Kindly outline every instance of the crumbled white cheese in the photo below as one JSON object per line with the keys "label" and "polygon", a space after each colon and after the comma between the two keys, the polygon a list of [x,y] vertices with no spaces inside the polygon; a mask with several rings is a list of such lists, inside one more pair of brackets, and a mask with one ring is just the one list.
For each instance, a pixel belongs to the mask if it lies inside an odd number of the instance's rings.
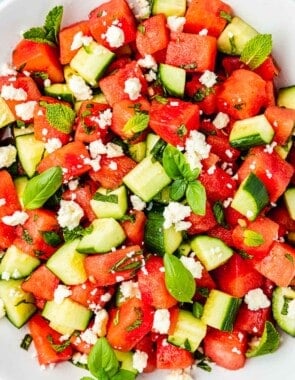
{"label": "crumbled white cheese", "polygon": [[199,34],[200,36],[204,36],[208,35],[208,29],[205,29],[205,28],[201,30],[200,29]]}
{"label": "crumbled white cheese", "polygon": [[10,144],[9,145],[1,147],[0,148],[0,168],[8,167],[13,164],[16,160],[16,156],[17,152],[16,147]]}
{"label": "crumbled white cheese", "polygon": [[139,98],[140,96],[141,91],[142,87],[140,80],[136,77],[131,77],[126,80],[124,86],[124,92],[129,95],[130,100],[135,100]]}
{"label": "crumbled white cheese", "polygon": [[254,310],[252,311],[258,310],[261,308],[265,308],[270,306],[271,304],[270,300],[266,296],[261,288],[257,288],[251,290],[245,295],[244,300],[247,305],[249,310]]}
{"label": "crumbled white cheese", "polygon": [[44,85],[44,87],[49,87],[51,84],[51,80],[48,78],[46,78],[43,83]]}
{"label": "crumbled white cheese", "polygon": [[294,299],[288,303],[288,306],[287,317],[291,319],[295,319],[295,299]]}
{"label": "crumbled white cheese", "polygon": [[81,101],[88,100],[92,98],[92,89],[87,85],[82,77],[78,75],[74,74],[72,75],[71,75],[68,81],[68,85],[71,91],[75,97],[77,101]]}
{"label": "crumbled white cheese", "polygon": [[12,75],[15,76],[17,75],[17,71],[9,66],[7,63],[2,63],[0,66],[0,76],[8,76]]}
{"label": "crumbled white cheese", "polygon": [[217,83],[217,76],[214,72],[207,70],[205,70],[205,71],[201,76],[199,79],[200,83],[207,87],[207,88],[211,88],[213,86]]}
{"label": "crumbled white cheese", "polygon": [[77,352],[73,355],[72,360],[74,364],[76,364],[80,363],[81,364],[87,364],[88,362],[88,355],[86,354],[82,354],[78,352]]}
{"label": "crumbled white cheese", "polygon": [[164,223],[163,228],[167,229],[174,225],[176,229],[176,230],[181,231],[179,228],[187,227],[184,229],[188,229],[191,225],[191,222],[185,222],[188,224],[184,225],[181,222],[187,217],[191,214],[191,208],[182,204],[178,202],[170,202],[165,208],[163,213],[164,219]]}
{"label": "crumbled white cheese", "polygon": [[5,317],[6,314],[3,300],[0,298],[0,318],[1,320],[4,316]]}
{"label": "crumbled white cheese", "polygon": [[78,226],[81,219],[84,215],[83,209],[81,208],[79,204],[72,200],[68,201],[64,200],[60,200],[60,207],[58,211],[57,219],[60,226],[64,228],[65,227],[66,227],[70,230],[71,230]]}
{"label": "crumbled white cheese", "polygon": [[146,202],[144,202],[141,198],[136,195],[131,195],[130,198],[131,203],[134,210],[140,211],[144,210],[146,206]]}
{"label": "crumbled white cheese", "polygon": [[28,102],[17,104],[15,107],[16,115],[24,121],[27,121],[33,118],[33,117],[35,106],[38,103],[35,101],[28,101]]}
{"label": "crumbled white cheese", "polygon": [[222,129],[226,127],[228,124],[230,120],[229,116],[225,113],[221,112],[219,112],[216,116],[213,121],[213,125],[218,129]]}
{"label": "crumbled white cheese", "polygon": [[145,79],[148,81],[146,82],[151,82],[157,79],[157,73],[155,71],[151,70],[149,70],[149,72],[145,74],[144,73]]}
{"label": "crumbled white cheese", "polygon": [[82,341],[88,344],[93,345],[97,342],[98,338],[98,337],[94,331],[93,332],[92,328],[88,328],[80,334],[80,339],[81,337]]}
{"label": "crumbled white cheese", "polygon": [[136,282],[129,280],[131,281],[123,281],[120,285],[120,292],[122,297],[122,301],[123,301],[130,298],[135,297],[139,299],[141,299],[141,294],[139,289],[138,282]]}
{"label": "crumbled white cheese", "polygon": [[68,184],[69,190],[73,191],[77,189],[79,184],[79,180],[77,179],[75,179],[68,182]]}
{"label": "crumbled white cheese", "polygon": [[62,147],[62,143],[60,139],[58,138],[49,138],[45,144],[45,148],[48,153],[51,153],[58,149]]}
{"label": "crumbled white cheese", "polygon": [[111,161],[109,164],[109,168],[114,171],[118,169],[118,165],[115,161]]}
{"label": "crumbled white cheese", "polygon": [[0,198],[0,207],[5,205],[6,203],[6,199],[4,198]]}
{"label": "crumbled white cheese", "polygon": [[112,124],[112,110],[109,108],[108,108],[105,110],[100,112],[99,116],[95,119],[99,125],[100,127],[100,128],[104,129]]}
{"label": "crumbled white cheese", "polygon": [[154,314],[153,320],[153,324],[152,328],[154,332],[162,334],[167,334],[170,326],[170,313],[168,309],[157,309]]}
{"label": "crumbled white cheese", "polygon": [[110,301],[111,297],[112,297],[111,293],[107,293],[103,294],[100,298],[100,299],[102,302],[106,302]]}
{"label": "crumbled white cheese", "polygon": [[168,16],[167,19],[167,24],[169,29],[173,32],[182,32],[183,30],[184,25],[186,21],[186,19],[185,17],[175,16]]}
{"label": "crumbled white cheese", "polygon": [[11,274],[10,276],[10,272],[4,271],[3,273],[2,271],[1,278],[1,279],[6,281],[10,280]]}
{"label": "crumbled white cheese", "polygon": [[96,312],[93,326],[92,327],[93,332],[99,337],[102,337],[106,335],[107,329],[106,329],[109,317],[107,312],[105,309],[101,309]]}
{"label": "crumbled white cheese", "polygon": [[62,304],[63,300],[68,297],[72,294],[72,292],[69,287],[68,287],[65,285],[59,284],[61,285],[58,285],[54,292],[54,302],[58,304]]}
{"label": "crumbled white cheese", "polygon": [[29,217],[27,213],[23,211],[16,211],[11,215],[3,216],[1,220],[2,220],[3,223],[7,225],[14,226],[21,225],[25,223]]}
{"label": "crumbled white cheese", "polygon": [[107,28],[106,33],[102,35],[102,39],[103,37],[108,43],[110,47],[114,48],[118,48],[122,46],[124,44],[125,40],[125,35],[123,29],[116,25],[113,24]]}
{"label": "crumbled white cheese", "polygon": [[71,50],[76,50],[82,47],[83,46],[88,46],[93,40],[94,39],[90,36],[85,36],[81,30],[74,35],[70,49]]}
{"label": "crumbled white cheese", "polygon": [[202,277],[203,266],[202,265],[199,261],[196,261],[193,257],[181,256],[181,258],[180,259],[184,266],[190,271],[194,278],[199,279]]}
{"label": "crumbled white cheese", "polygon": [[113,158],[123,156],[124,154],[122,147],[117,144],[110,142],[106,144],[106,154],[108,158]]}
{"label": "crumbled white cheese", "polygon": [[156,61],[152,55],[148,54],[142,58],[137,61],[140,67],[142,67],[148,69],[152,69],[153,71],[157,71],[158,66]]}
{"label": "crumbled white cheese", "polygon": [[127,0],[127,2],[129,5],[129,6],[137,20],[139,20],[144,19],[148,17],[150,13],[150,2],[147,0]]}
{"label": "crumbled white cheese", "polygon": [[148,359],[148,355],[146,352],[138,350],[137,349],[133,355],[133,360],[132,365],[134,369],[135,369],[140,373],[142,373],[145,368],[146,368]]}
{"label": "crumbled white cheese", "polygon": [[24,89],[20,88],[16,88],[11,84],[9,85],[3,85],[1,91],[1,97],[6,100],[26,101],[27,99],[27,93]]}
{"label": "crumbled white cheese", "polygon": [[206,141],[206,136],[200,132],[194,130],[191,131],[189,136],[186,140],[185,145],[185,156],[192,170],[202,167],[201,160],[209,157],[211,147]]}

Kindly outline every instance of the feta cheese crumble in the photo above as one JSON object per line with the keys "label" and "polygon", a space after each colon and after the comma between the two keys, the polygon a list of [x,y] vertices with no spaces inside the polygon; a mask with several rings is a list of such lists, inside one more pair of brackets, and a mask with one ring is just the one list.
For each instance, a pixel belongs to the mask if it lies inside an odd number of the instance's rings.
{"label": "feta cheese crumble", "polygon": [[96,312],[93,326],[92,327],[93,332],[99,337],[102,337],[106,335],[107,331],[107,325],[109,317],[107,312],[105,309],[101,309]]}
{"label": "feta cheese crumble", "polygon": [[70,49],[71,50],[76,50],[82,47],[83,46],[87,46],[93,41],[93,37],[84,35],[82,31],[80,31],[74,35]]}
{"label": "feta cheese crumble", "polygon": [[23,101],[27,100],[27,92],[21,88],[16,88],[11,84],[9,85],[3,85],[1,91],[1,97],[6,100],[10,100]]}
{"label": "feta cheese crumble", "polygon": [[140,80],[136,77],[131,77],[133,78],[129,78],[125,81],[124,88],[124,92],[129,95],[130,100],[135,100],[139,98],[142,87]]}
{"label": "feta cheese crumble", "polygon": [[56,138],[49,138],[45,144],[45,148],[48,153],[51,153],[58,149],[62,147],[62,143],[60,139]]}
{"label": "feta cheese crumble", "polygon": [[38,103],[35,101],[27,101],[29,102],[22,103],[15,105],[15,107],[16,115],[24,121],[27,121],[33,118],[33,117],[35,106]]}
{"label": "feta cheese crumble", "polygon": [[88,100],[92,98],[92,89],[89,87],[81,76],[74,74],[69,78],[68,83],[68,85],[70,89],[77,101],[79,101]]}
{"label": "feta cheese crumble", "polygon": [[8,167],[12,165],[16,160],[17,151],[14,145],[9,144],[9,145],[1,147],[0,148],[0,168]]}
{"label": "feta cheese crumble", "polygon": [[214,72],[207,70],[205,70],[205,71],[201,76],[199,79],[200,83],[209,88],[213,87],[217,82],[217,76]]}
{"label": "feta cheese crumble", "polygon": [[4,224],[11,226],[23,225],[26,222],[29,217],[27,213],[23,211],[16,211],[11,215],[3,216],[2,219],[1,219]]}
{"label": "feta cheese crumble", "polygon": [[17,71],[11,67],[6,63],[2,63],[0,66],[0,76],[7,76],[11,75],[15,76],[17,75]]}
{"label": "feta cheese crumble", "polygon": [[219,112],[216,116],[213,121],[213,125],[218,129],[222,129],[226,127],[228,124],[230,120],[229,116],[225,113],[221,112]]}
{"label": "feta cheese crumble", "polygon": [[62,304],[63,300],[68,297],[72,294],[72,291],[65,285],[58,285],[54,292],[54,302],[58,304]]}
{"label": "feta cheese crumble", "polygon": [[130,298],[136,297],[135,298],[141,299],[141,294],[139,288],[138,283],[131,280],[129,281],[123,281],[120,285],[120,292],[122,297],[122,301],[124,301]]}
{"label": "feta cheese crumble", "polygon": [[191,213],[191,208],[182,204],[178,202],[170,202],[168,206],[165,207],[163,215],[164,215],[164,224],[163,226],[166,230],[174,225],[176,230],[179,231],[187,229],[191,226],[191,222],[185,222],[185,224],[182,223],[184,219],[190,215]]}
{"label": "feta cheese crumble", "polygon": [[143,68],[150,69],[156,71],[158,67],[157,63],[153,56],[149,54],[147,54],[142,58],[137,61],[138,65]]}
{"label": "feta cheese crumble", "polygon": [[209,157],[211,147],[206,141],[206,136],[202,133],[194,130],[191,131],[189,136],[186,140],[185,145],[185,156],[192,170],[202,167],[201,160]]}
{"label": "feta cheese crumble", "polygon": [[141,198],[136,195],[131,195],[130,197],[130,201],[134,210],[140,211],[144,210],[146,206],[146,202],[144,202]]}
{"label": "feta cheese crumble", "polygon": [[103,37],[108,43],[111,48],[118,48],[122,46],[124,44],[125,40],[125,35],[123,29],[118,26],[113,24],[114,25],[109,26],[107,29],[106,33],[102,35],[102,39]]}
{"label": "feta cheese crumble", "polygon": [[254,310],[252,311],[258,310],[261,308],[265,308],[270,306],[271,304],[270,300],[266,296],[261,288],[257,288],[251,290],[245,295],[244,300],[247,305],[249,310]]}
{"label": "feta cheese crumble", "polygon": [[58,211],[57,219],[60,226],[64,228],[65,227],[66,227],[70,230],[71,230],[78,226],[81,219],[84,215],[84,211],[83,210],[80,206],[79,204],[72,200],[68,201],[64,200],[60,200],[60,207]]}
{"label": "feta cheese crumble", "polygon": [[142,373],[145,368],[146,368],[148,359],[148,354],[142,351],[138,350],[137,349],[133,355],[133,360],[132,364],[133,368],[137,370],[140,373]]}
{"label": "feta cheese crumble", "polygon": [[154,314],[153,323],[152,329],[156,332],[162,334],[167,334],[170,326],[170,313],[168,309],[157,309]]}
{"label": "feta cheese crumble", "polygon": [[189,270],[194,278],[199,279],[202,277],[203,266],[202,265],[199,261],[196,261],[193,257],[181,256],[180,260],[185,267]]}
{"label": "feta cheese crumble", "polygon": [[140,20],[148,17],[150,13],[150,2],[147,0],[127,0],[127,2],[134,15],[137,20]]}
{"label": "feta cheese crumble", "polygon": [[173,32],[182,32],[183,30],[184,25],[186,21],[186,19],[185,17],[175,16],[168,16],[167,21],[168,28]]}

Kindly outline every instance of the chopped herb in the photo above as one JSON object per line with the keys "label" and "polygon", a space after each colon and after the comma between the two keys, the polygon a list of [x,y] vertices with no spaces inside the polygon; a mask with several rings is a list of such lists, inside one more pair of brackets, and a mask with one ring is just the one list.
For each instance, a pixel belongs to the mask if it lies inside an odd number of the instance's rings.
{"label": "chopped herb", "polygon": [[102,194],[98,192],[96,192],[93,197],[94,200],[102,202],[105,202],[118,204],[118,196],[116,194],[112,194],[106,195],[108,194]]}
{"label": "chopped herb", "polygon": [[113,323],[115,326],[118,325],[119,321],[119,316],[120,312],[119,308],[116,312],[115,317],[114,315]]}
{"label": "chopped herb", "polygon": [[243,233],[244,243],[246,245],[250,247],[257,247],[263,244],[264,243],[264,239],[263,235],[255,231],[249,229],[245,229]]}
{"label": "chopped herb", "polygon": [[219,14],[221,18],[225,19],[228,23],[231,23],[233,17],[232,16],[232,15],[227,12],[226,12],[222,10],[221,10]]}
{"label": "chopped herb", "polygon": [[195,352],[195,356],[197,361],[197,367],[198,367],[206,371],[211,372],[212,369],[207,362],[210,362],[210,358],[209,358],[202,353],[202,352],[198,350]]}
{"label": "chopped herb", "polygon": [[146,30],[144,25],[143,24],[139,24],[137,28],[137,29],[140,33],[145,34],[145,32]]}
{"label": "chopped herb", "polygon": [[143,321],[143,314],[142,309],[138,307],[134,307],[134,311],[136,315],[136,320],[130,325],[126,327],[126,331],[129,332],[130,332],[137,328],[141,326]]}
{"label": "chopped herb", "polygon": [[126,256],[121,259],[111,267],[110,272],[115,271],[115,272],[119,272],[129,270],[135,270],[139,269],[142,265],[141,260],[138,261],[138,259],[142,257],[142,251],[137,251],[131,256],[133,257]]}
{"label": "chopped herb", "polygon": [[180,69],[181,68],[185,70],[193,70],[197,68],[197,64],[194,62],[192,62],[192,63],[180,65]]}
{"label": "chopped herb", "polygon": [[224,208],[222,202],[218,201],[214,203],[213,208],[213,212],[216,220],[218,224],[224,227],[228,226],[227,225],[225,218]]}
{"label": "chopped herb", "polygon": [[23,229],[22,234],[22,239],[28,244],[33,244],[33,239],[28,230],[27,229]]}
{"label": "chopped herb", "polygon": [[37,79],[39,78],[43,80],[45,80],[49,78],[48,73],[44,72],[35,72],[31,74],[34,76],[33,77]]}
{"label": "chopped herb", "polygon": [[200,318],[202,317],[203,311],[204,308],[202,304],[198,302],[194,302],[192,312],[195,317],[199,319]]}
{"label": "chopped herb", "polygon": [[70,339],[67,340],[60,344],[55,344],[51,335],[49,335],[48,334],[47,339],[51,345],[51,346],[54,350],[55,351],[59,353],[63,352],[71,343]]}
{"label": "chopped herb", "polygon": [[45,112],[46,118],[50,125],[54,128],[61,132],[69,134],[72,130],[72,127],[75,120],[76,115],[74,111],[70,106],[60,103],[48,103],[44,101],[40,101],[40,105],[45,108]]}
{"label": "chopped herb", "polygon": [[185,124],[181,124],[177,129],[177,135],[181,137],[186,136],[188,132],[188,131]]}
{"label": "chopped herb", "polygon": [[149,121],[149,115],[144,112],[136,112],[135,115],[130,118],[125,125],[123,129],[124,132],[138,133],[143,131],[148,127]]}
{"label": "chopped herb", "polygon": [[237,253],[244,259],[253,259],[253,255],[248,254],[248,253],[243,250],[237,250]]}
{"label": "chopped herb", "polygon": [[235,41],[235,37],[234,35],[229,37],[229,41],[231,48],[231,53],[232,55],[236,55],[238,50],[237,51],[237,47]]}
{"label": "chopped herb", "polygon": [[86,228],[83,228],[82,226],[78,226],[71,230],[66,227],[63,230],[63,235],[64,239],[66,242],[76,240],[74,239],[79,239],[91,232],[93,230],[93,226],[90,226]]}
{"label": "chopped herb", "polygon": [[253,70],[260,66],[271,53],[272,49],[272,38],[271,34],[258,34],[249,40],[246,44],[241,53],[241,58],[240,56],[241,61],[246,64]]}
{"label": "chopped herb", "polygon": [[162,104],[166,104],[168,103],[168,99],[165,97],[158,95],[157,94],[154,98],[156,101]]}
{"label": "chopped herb", "polygon": [[285,254],[285,257],[292,263],[294,263],[294,257],[290,254],[286,253],[288,254]]}
{"label": "chopped herb", "polygon": [[49,245],[55,247],[59,245],[62,241],[61,237],[60,236],[57,232],[53,231],[46,231],[42,232],[42,234],[43,237],[45,242]]}
{"label": "chopped herb", "polygon": [[197,292],[202,296],[206,298],[209,296],[210,290],[209,288],[205,287],[197,287]]}
{"label": "chopped herb", "polygon": [[21,128],[26,128],[26,126],[25,122],[24,122],[20,120],[16,120],[16,128],[23,129]]}
{"label": "chopped herb", "polygon": [[122,217],[120,219],[121,222],[128,221],[132,223],[134,223],[136,220],[136,218],[134,214],[127,214],[129,215],[125,215]]}
{"label": "chopped herb", "polygon": [[188,338],[186,338],[184,342],[184,348],[189,351],[191,351],[191,346],[190,342]]}
{"label": "chopped herb", "polygon": [[29,348],[33,340],[32,336],[30,334],[26,334],[21,342],[20,347],[27,351],[28,351]]}
{"label": "chopped herb", "polygon": [[237,103],[233,105],[235,109],[240,110],[242,110],[245,105],[245,103]]}

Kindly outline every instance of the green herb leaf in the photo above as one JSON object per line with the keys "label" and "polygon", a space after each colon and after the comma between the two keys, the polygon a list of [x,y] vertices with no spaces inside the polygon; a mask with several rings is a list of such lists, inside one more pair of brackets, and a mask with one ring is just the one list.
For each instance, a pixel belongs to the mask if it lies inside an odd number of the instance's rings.
{"label": "green herb leaf", "polygon": [[196,290],[196,286],[195,281],[191,273],[183,264],[177,257],[171,254],[165,254],[164,256],[165,278],[165,282],[168,290],[171,295],[180,302],[191,302],[193,296]]}
{"label": "green herb leaf", "polygon": [[65,242],[73,241],[73,240],[82,238],[84,236],[91,232],[93,230],[93,226],[90,225],[89,227],[85,228],[84,228],[80,225],[75,228],[71,230],[67,229],[69,228],[64,228],[63,231],[63,235]]}
{"label": "green herb leaf", "polygon": [[32,335],[28,334],[26,334],[23,339],[20,345],[21,348],[27,351],[28,351],[29,348],[33,340]]}
{"label": "green herb leaf", "polygon": [[194,213],[198,215],[205,215],[206,209],[206,192],[204,187],[201,183],[200,181],[196,180],[197,181],[189,182],[186,191],[186,198],[189,205]]}
{"label": "green herb leaf", "polygon": [[221,18],[225,19],[228,23],[231,23],[233,16],[229,13],[222,10],[221,10],[219,14]]}
{"label": "green herb leaf", "polygon": [[93,197],[94,200],[104,202],[113,203],[118,204],[118,196],[115,194],[102,194],[98,192],[96,192]]}
{"label": "green herb leaf", "polygon": [[191,170],[190,166],[185,157],[177,148],[169,144],[168,144],[165,149],[163,153],[163,165],[165,170],[169,177],[175,180],[181,178],[183,178],[189,181],[196,179],[199,173],[199,169]]}
{"label": "green herb leaf", "polygon": [[23,197],[23,201],[25,209],[35,209],[41,207],[59,188],[62,184],[62,171],[61,167],[53,167],[48,169],[42,173],[30,179],[27,184],[24,190]]}
{"label": "green herb leaf", "polygon": [[52,246],[54,247],[60,244],[62,240],[58,233],[57,233],[54,231],[45,231],[41,233],[43,234],[42,235],[44,240],[47,244]]}
{"label": "green herb leaf", "polygon": [[260,66],[270,54],[272,50],[272,36],[269,34],[258,34],[248,41],[243,50],[240,57],[241,61],[246,64],[253,70]]}
{"label": "green herb leaf", "polygon": [[108,379],[115,375],[119,368],[119,363],[113,350],[106,338],[102,337],[103,338],[99,338],[91,350],[88,357],[88,367],[91,374],[99,379],[103,378]]}
{"label": "green herb leaf", "polygon": [[45,112],[46,117],[50,125],[59,131],[69,134],[72,130],[72,127],[75,120],[76,115],[74,111],[71,107],[61,103],[52,103],[50,104],[45,102],[41,102],[40,105],[44,107],[46,111]]}
{"label": "green herb leaf", "polygon": [[112,380],[135,380],[137,375],[133,372],[127,370],[121,369],[112,377]]}
{"label": "green herb leaf", "polygon": [[57,351],[55,352],[60,353],[64,351],[71,343],[70,339],[69,339],[64,342],[60,344],[58,344],[54,343],[52,335],[48,335],[47,338],[47,339],[49,342],[54,351]]}
{"label": "green herb leaf", "polygon": [[249,229],[245,229],[243,233],[244,243],[246,245],[250,247],[257,247],[263,244],[264,243],[264,239],[263,235],[255,231]]}
{"label": "green herb leaf", "polygon": [[200,303],[198,302],[194,302],[192,312],[195,317],[199,319],[200,319],[203,313],[204,306]]}
{"label": "green herb leaf", "polygon": [[184,197],[186,190],[187,186],[187,182],[185,180],[181,179],[176,179],[178,180],[173,181],[172,185],[171,185],[169,194],[171,199],[175,201],[177,201]]}
{"label": "green herb leaf", "polygon": [[128,332],[130,332],[141,326],[143,322],[143,312],[141,308],[139,307],[134,307],[134,311],[136,315],[136,320],[131,324],[124,329]]}
{"label": "green herb leaf", "polygon": [[58,44],[58,36],[60,28],[63,12],[63,6],[57,6],[50,10],[46,17],[45,21],[44,26],[40,27],[34,27],[23,33],[23,38],[33,41],[42,43],[46,43],[50,45],[54,45]]}
{"label": "green herb leaf", "polygon": [[148,127],[149,119],[149,115],[143,112],[138,112],[132,117],[128,120],[123,129],[124,132],[140,133]]}
{"label": "green herb leaf", "polygon": [[81,380],[95,380],[93,377],[85,376],[80,379]]}
{"label": "green herb leaf", "polygon": [[222,202],[218,201],[214,203],[213,208],[213,212],[216,220],[218,224],[224,227],[228,226],[227,225],[225,219],[224,208]]}

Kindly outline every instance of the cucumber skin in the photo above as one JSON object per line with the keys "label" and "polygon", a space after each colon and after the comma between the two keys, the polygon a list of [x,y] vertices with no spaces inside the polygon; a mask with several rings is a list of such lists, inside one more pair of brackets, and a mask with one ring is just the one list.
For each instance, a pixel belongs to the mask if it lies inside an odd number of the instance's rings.
{"label": "cucumber skin", "polygon": [[[289,318],[281,313],[284,303],[284,289],[288,288],[278,287],[274,290],[272,298],[272,308],[273,316],[276,322],[281,329],[289,335],[295,337],[295,318]],[[295,297],[295,292],[294,295]]]}

